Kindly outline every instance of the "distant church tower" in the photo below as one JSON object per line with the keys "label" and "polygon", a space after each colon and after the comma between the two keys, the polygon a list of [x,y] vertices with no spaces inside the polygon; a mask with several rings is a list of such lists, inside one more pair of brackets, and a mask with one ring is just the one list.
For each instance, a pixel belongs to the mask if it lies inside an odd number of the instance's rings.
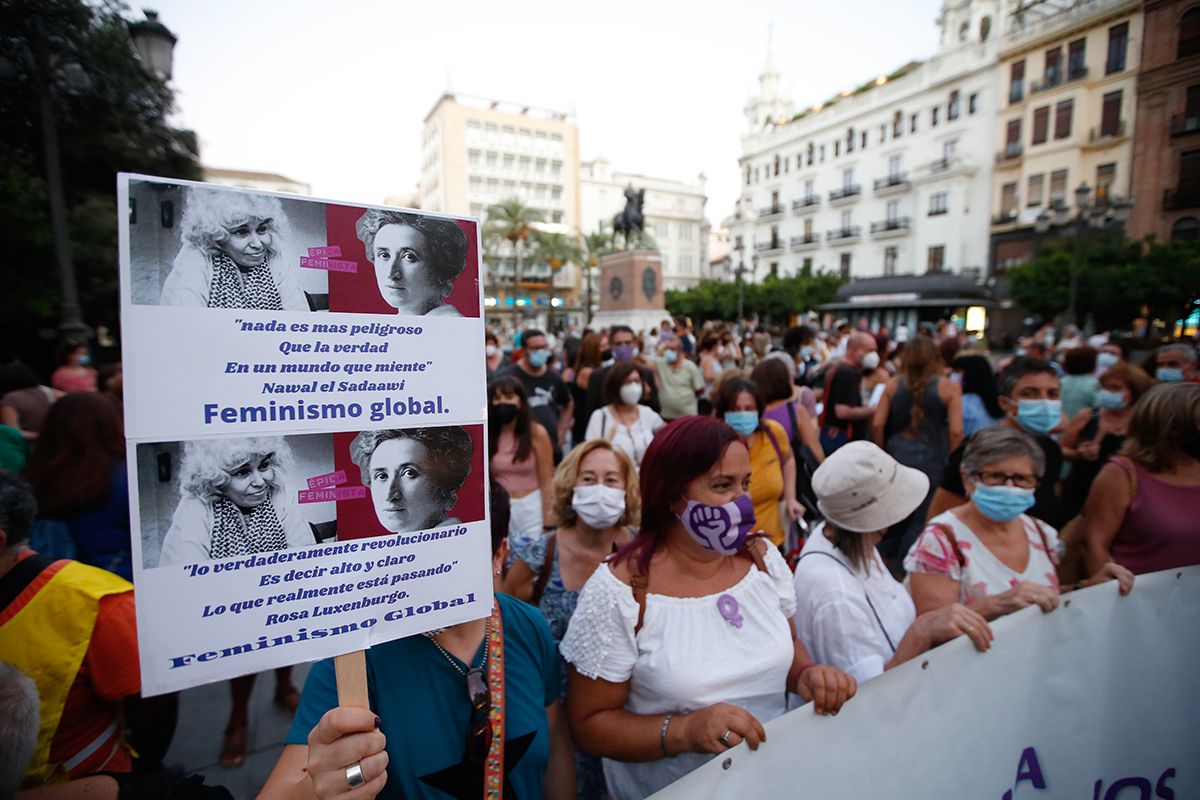
{"label": "distant church tower", "polygon": [[759,91],[757,95],[750,98],[744,110],[750,132],[760,130],[766,125],[782,119],[790,119],[793,114],[793,106],[790,100],[781,96],[780,87],[780,75],[774,66],[771,37],[769,33],[766,57],[763,71],[759,77]]}
{"label": "distant church tower", "polygon": [[[944,0],[936,21],[940,29],[939,51],[944,52],[956,49],[965,45],[976,45],[982,42],[989,42],[999,37],[1002,32],[1002,0]],[[1004,0],[1010,5],[1019,5],[1019,0]]]}

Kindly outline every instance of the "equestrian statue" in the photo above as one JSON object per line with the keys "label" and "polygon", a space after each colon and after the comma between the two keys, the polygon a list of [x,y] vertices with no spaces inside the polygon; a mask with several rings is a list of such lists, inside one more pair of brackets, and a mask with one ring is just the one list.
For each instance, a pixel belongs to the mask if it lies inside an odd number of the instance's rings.
{"label": "equestrian statue", "polygon": [[644,201],[645,189],[634,190],[630,184],[624,191],[626,202],[625,209],[613,216],[613,233],[612,242],[615,250],[617,232],[621,233],[623,237],[623,249],[629,250],[631,234],[636,233],[636,243],[635,247],[641,249],[644,245],[644,226],[645,220],[642,209]]}

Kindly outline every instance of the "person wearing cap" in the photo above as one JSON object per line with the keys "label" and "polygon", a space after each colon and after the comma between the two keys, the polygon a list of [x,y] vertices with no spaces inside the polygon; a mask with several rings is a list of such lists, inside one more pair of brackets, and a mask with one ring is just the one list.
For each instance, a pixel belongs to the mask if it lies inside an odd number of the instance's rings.
{"label": "person wearing cap", "polygon": [[966,633],[979,651],[988,650],[993,636],[987,621],[977,612],[956,602],[917,616],[911,597],[887,569],[875,547],[889,527],[907,518],[922,502],[930,481],[922,471],[902,465],[872,442],[850,442],[828,458],[814,474],[813,487],[826,520],[814,529],[802,551],[793,577],[797,604],[793,619],[798,636],[816,661],[839,667],[862,683],[938,645]]}
{"label": "person wearing cap", "polygon": [[970,501],[933,517],[904,560],[918,614],[960,602],[990,620],[1035,604],[1047,613],[1058,607],[1060,593],[1117,579],[1122,596],[1132,590],[1133,573],[1109,560],[1091,578],[1060,589],[1056,570],[1058,562],[1058,533],[1053,527],[1026,513],[1035,506],[1035,491],[1046,470],[1046,459],[1038,442],[1025,432],[1003,425],[978,431],[969,442],[962,458],[960,473]]}

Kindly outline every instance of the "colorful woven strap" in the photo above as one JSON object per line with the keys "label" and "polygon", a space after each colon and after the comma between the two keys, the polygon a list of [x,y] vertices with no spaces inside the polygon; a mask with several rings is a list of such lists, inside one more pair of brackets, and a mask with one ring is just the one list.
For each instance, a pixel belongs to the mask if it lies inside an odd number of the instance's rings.
{"label": "colorful woven strap", "polygon": [[504,759],[505,721],[504,690],[504,637],[499,602],[495,600],[490,625],[490,641],[488,655],[488,678],[490,698],[489,722],[491,729],[491,741],[485,765],[484,782],[484,797],[490,800],[502,799],[505,776]]}

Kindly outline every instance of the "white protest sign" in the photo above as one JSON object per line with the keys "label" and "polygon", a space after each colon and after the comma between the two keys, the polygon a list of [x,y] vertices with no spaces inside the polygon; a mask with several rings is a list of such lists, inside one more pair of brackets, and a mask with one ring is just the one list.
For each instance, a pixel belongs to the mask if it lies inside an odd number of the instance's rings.
{"label": "white protest sign", "polygon": [[864,684],[837,717],[817,717],[808,705],[765,725],[768,739],[755,753],[740,744],[653,796],[661,800],[745,797],[875,798],[943,798],[1141,800],[1200,797],[1200,691],[1194,668],[1200,657],[1200,628],[1195,624],[1200,601],[1200,566],[1139,576],[1131,595],[1119,598],[1115,581],[1064,596],[1064,604],[1048,615],[1033,607],[991,623],[996,636],[991,651],[979,654],[963,636]]}
{"label": "white protest sign", "polygon": [[490,532],[487,513],[486,408],[479,227],[476,220],[121,174],[119,187],[124,389],[142,692],[151,695],[284,665],[361,650],[375,643],[486,616],[491,610]]}

